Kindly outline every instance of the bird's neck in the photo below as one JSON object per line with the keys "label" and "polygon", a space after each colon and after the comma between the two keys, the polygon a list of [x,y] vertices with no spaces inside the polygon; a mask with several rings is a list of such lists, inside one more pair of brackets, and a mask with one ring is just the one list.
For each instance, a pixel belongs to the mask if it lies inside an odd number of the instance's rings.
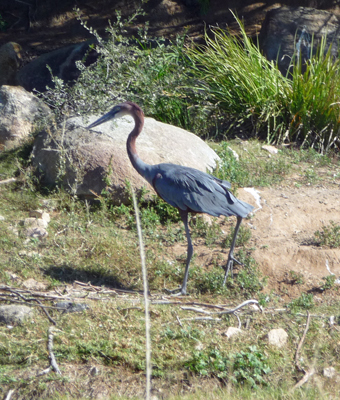
{"label": "bird's neck", "polygon": [[133,166],[138,173],[142,176],[152,185],[152,177],[148,175],[150,175],[150,165],[143,162],[140,158],[137,152],[136,147],[136,140],[143,128],[144,124],[144,117],[141,113],[138,118],[134,118],[135,120],[135,126],[129,135],[127,141],[127,152],[130,160]]}

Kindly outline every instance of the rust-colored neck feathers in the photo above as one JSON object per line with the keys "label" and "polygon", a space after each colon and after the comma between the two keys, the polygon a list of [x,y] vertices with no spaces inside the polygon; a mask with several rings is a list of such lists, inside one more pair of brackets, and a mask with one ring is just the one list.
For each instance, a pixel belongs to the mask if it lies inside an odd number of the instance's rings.
{"label": "rust-colored neck feathers", "polygon": [[144,114],[141,108],[136,105],[132,103],[130,115],[134,118],[135,124],[134,128],[129,135],[127,142],[127,152],[131,162],[135,169],[140,173],[139,168],[139,162],[138,164],[139,157],[137,153],[136,146],[136,140],[138,136],[141,132],[144,124]]}

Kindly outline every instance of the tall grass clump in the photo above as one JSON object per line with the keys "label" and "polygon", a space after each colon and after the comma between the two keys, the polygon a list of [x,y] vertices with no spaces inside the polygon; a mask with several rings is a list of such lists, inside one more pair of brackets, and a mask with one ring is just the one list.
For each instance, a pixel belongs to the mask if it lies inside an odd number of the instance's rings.
{"label": "tall grass clump", "polygon": [[283,76],[275,63],[266,59],[261,53],[259,46],[248,37],[241,22],[236,18],[241,32],[237,35],[232,35],[227,31],[220,28],[214,28],[211,33],[205,35],[206,45],[194,46],[188,53],[193,63],[194,72],[201,92],[205,93],[208,99],[226,112],[235,125],[240,125],[272,143],[293,142],[308,147],[312,147],[323,153],[340,142],[340,105],[339,98],[340,84],[339,59],[335,59],[331,53],[331,48],[326,49],[326,38],[322,39],[315,54],[311,51],[310,58],[303,65],[300,58],[294,55],[287,76]]}
{"label": "tall grass clump", "polygon": [[241,22],[237,19],[241,32],[237,35],[232,35],[226,30],[217,27],[212,30],[212,37],[206,31],[205,38],[206,44],[194,47],[189,51],[189,55],[194,65],[194,71],[200,90],[205,93],[211,100],[228,113],[230,117],[238,123],[247,124],[249,129],[256,133],[266,130],[269,134],[279,128],[286,110],[286,105],[289,101],[290,85],[289,81],[282,75],[273,62],[267,60],[261,53],[260,49],[247,35]]}
{"label": "tall grass clump", "polygon": [[310,58],[302,65],[301,59],[294,57],[293,62],[293,68],[291,84],[291,101],[289,105],[290,124],[289,127],[289,140],[302,143],[318,150],[323,153],[327,152],[335,143],[339,143],[340,135],[340,71],[339,73],[340,63],[339,58],[334,58],[331,52],[331,45],[327,51],[326,42],[326,37],[323,37],[319,45],[315,54],[310,53]]}

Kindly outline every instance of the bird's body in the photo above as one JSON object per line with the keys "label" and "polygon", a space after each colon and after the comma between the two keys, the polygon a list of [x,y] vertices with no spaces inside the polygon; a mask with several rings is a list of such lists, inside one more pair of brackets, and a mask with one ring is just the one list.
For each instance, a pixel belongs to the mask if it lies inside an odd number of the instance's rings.
{"label": "bird's body", "polygon": [[193,168],[167,163],[152,165],[146,163],[139,158],[136,149],[136,139],[142,130],[144,122],[144,116],[143,112],[139,106],[130,102],[126,102],[116,106],[109,112],[88,127],[91,128],[96,126],[113,118],[117,118],[126,115],[131,115],[135,121],[135,127],[129,135],[127,141],[127,152],[131,162],[134,167],[150,184],[162,199],[179,210],[182,219],[185,227],[188,244],[188,254],[186,268],[183,283],[180,289],[180,294],[186,294],[186,290],[190,260],[193,253],[193,247],[191,241],[190,232],[188,226],[188,213],[205,213],[215,216],[225,215],[226,216],[237,216],[237,222],[233,242],[230,251],[226,268],[225,281],[229,270],[232,269],[233,261],[239,262],[233,257],[233,252],[239,227],[243,218],[247,216],[252,210],[252,206],[236,198],[229,190],[231,186],[229,182],[221,180],[211,175]]}

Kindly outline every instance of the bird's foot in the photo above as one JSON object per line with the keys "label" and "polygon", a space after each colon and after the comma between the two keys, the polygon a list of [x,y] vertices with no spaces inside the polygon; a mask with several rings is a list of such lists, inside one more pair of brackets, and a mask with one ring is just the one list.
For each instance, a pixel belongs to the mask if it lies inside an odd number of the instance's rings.
{"label": "bird's foot", "polygon": [[165,287],[166,292],[172,296],[175,297],[183,295],[186,295],[186,290],[181,287],[175,289],[171,289],[173,290],[167,289]]}
{"label": "bird's foot", "polygon": [[228,260],[226,264],[223,268],[225,270],[225,274],[223,283],[223,287],[226,283],[226,281],[229,273],[230,271],[232,278],[233,276],[233,263],[235,262],[239,265],[245,265],[239,261],[231,255],[229,254]]}

